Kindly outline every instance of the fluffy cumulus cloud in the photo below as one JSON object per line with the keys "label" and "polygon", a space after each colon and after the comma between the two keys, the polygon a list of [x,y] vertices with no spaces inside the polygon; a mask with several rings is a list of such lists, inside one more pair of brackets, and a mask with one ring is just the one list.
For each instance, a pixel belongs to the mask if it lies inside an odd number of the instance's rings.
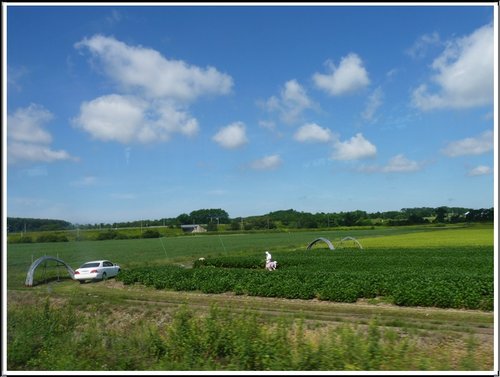
{"label": "fluffy cumulus cloud", "polygon": [[246,129],[244,123],[240,122],[236,122],[222,128],[214,135],[212,139],[222,147],[228,149],[236,149],[246,144],[248,141],[246,134]]}
{"label": "fluffy cumulus cloud", "polygon": [[220,72],[213,67],[202,68],[188,64],[181,60],[168,59],[155,50],[140,46],[130,46],[114,38],[100,35],[96,35],[91,38],[86,38],[74,45],[78,49],[87,48],[97,60],[105,73],[124,89],[129,90],[139,90],[149,97],[156,98],[167,98],[179,101],[192,101],[201,95],[214,94],[225,94],[229,93],[233,84],[232,78],[226,74]]}
{"label": "fluffy cumulus cloud", "polygon": [[479,176],[492,174],[492,169],[488,166],[481,165],[471,169],[468,173],[469,176]]}
{"label": "fluffy cumulus cloud", "polygon": [[335,66],[332,62],[328,62],[328,65],[330,72],[326,74],[316,73],[313,76],[313,80],[317,88],[325,91],[330,95],[334,95],[334,96],[354,93],[370,84],[370,79],[361,59],[356,53],[351,53],[342,58],[338,67]]}
{"label": "fluffy cumulus cloud", "polygon": [[339,140],[335,140],[333,144],[334,151],[331,156],[332,159],[337,160],[354,160],[374,157],[377,152],[376,146],[366,139],[365,139],[361,133],[357,133],[355,136],[350,139],[343,142]]}
{"label": "fluffy cumulus cloud", "polygon": [[250,163],[250,168],[254,169],[255,170],[273,170],[277,168],[282,165],[282,160],[280,156],[276,154],[273,155],[265,156],[263,158],[255,160],[254,161]]}
{"label": "fluffy cumulus cloud", "polygon": [[27,107],[17,109],[14,113],[7,116],[7,150],[9,163],[15,163],[23,161],[36,162],[51,162],[59,160],[67,160],[76,159],[67,152],[63,150],[51,150],[52,136],[44,127],[54,118],[53,114],[42,106],[36,104],[32,104]]}
{"label": "fluffy cumulus cloud", "polygon": [[492,150],[494,146],[493,135],[492,131],[488,130],[483,132],[476,137],[467,138],[449,143],[442,151],[446,155],[450,157],[455,157],[467,155],[479,155],[488,152]]}
{"label": "fluffy cumulus cloud", "polygon": [[88,102],[84,102],[81,106],[79,116],[72,120],[76,126],[86,131],[99,141],[117,141],[123,143],[129,143],[133,142],[148,143],[156,141],[168,141],[172,133],[179,133],[189,136],[196,134],[198,130],[197,120],[191,117],[188,113],[178,110],[171,104],[167,102],[157,101],[150,102],[134,96],[126,96],[114,94],[100,97]]}
{"label": "fluffy cumulus cloud", "polygon": [[489,24],[482,27],[467,36],[448,41],[444,50],[432,63],[432,68],[435,73],[430,79],[431,89],[428,83],[422,84],[412,92],[412,104],[423,111],[444,108],[467,108],[491,104],[493,99],[494,65],[494,39],[493,26]]}
{"label": "fluffy cumulus cloud", "polygon": [[112,37],[96,35],[90,38],[86,38],[75,44],[75,48],[84,51],[89,51],[94,60],[93,65],[116,83],[118,92],[93,99],[82,103],[79,114],[74,120],[75,125],[89,133],[96,139],[106,141],[115,141],[123,143],[137,142],[144,143],[169,140],[175,132],[189,137],[197,134],[199,127],[198,121],[189,113],[189,105],[201,96],[229,94],[234,80],[228,75],[220,72],[213,67],[200,68],[179,60],[169,59],[163,56],[156,50],[140,46],[130,46]]}
{"label": "fluffy cumulus cloud", "polygon": [[317,142],[322,143],[329,142],[332,138],[332,133],[329,129],[321,127],[314,123],[310,123],[302,126],[298,129],[294,135],[294,140],[301,142]]}
{"label": "fluffy cumulus cloud", "polygon": [[295,80],[289,80],[284,85],[278,97],[273,96],[268,99],[265,104],[266,109],[271,112],[277,112],[284,123],[291,124],[300,121],[302,115],[305,110],[313,108],[316,106],[312,100],[308,96],[304,88]]}

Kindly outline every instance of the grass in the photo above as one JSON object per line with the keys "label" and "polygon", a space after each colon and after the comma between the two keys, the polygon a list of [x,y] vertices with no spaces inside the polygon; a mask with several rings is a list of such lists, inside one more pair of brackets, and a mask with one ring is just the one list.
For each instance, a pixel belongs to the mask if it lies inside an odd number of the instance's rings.
{"label": "grass", "polygon": [[466,228],[433,228],[426,231],[420,231],[402,234],[395,234],[390,237],[370,237],[362,239],[363,246],[367,248],[375,248],[379,247],[390,248],[399,248],[404,247],[415,248],[444,247],[481,246],[493,246],[494,237],[491,226],[478,225]]}
{"label": "grass", "polygon": [[[412,326],[411,314],[415,309],[408,308],[405,313],[388,308],[327,305],[322,312],[329,316],[322,319],[312,317],[309,310],[297,311],[303,305],[305,310],[310,306],[302,301],[284,302],[280,307],[268,301],[269,309],[274,308],[274,315],[270,315],[263,304],[269,299],[244,301],[239,297],[223,300],[215,296],[185,296],[176,292],[158,296],[159,292],[129,292],[128,297],[114,295],[112,286],[96,284],[94,289],[75,290],[69,295],[44,294],[39,290],[12,293],[8,314],[8,368],[13,371],[60,370],[100,370],[104,371],[139,370],[159,371],[192,370],[316,371],[357,370],[405,371],[410,370],[487,370],[492,368],[492,353],[483,339],[471,337],[471,330],[422,329]],[[441,326],[450,321],[462,321],[473,313],[454,312],[439,312]],[[487,323],[492,318],[477,312],[474,317]],[[150,299],[146,304],[140,297]],[[430,330],[435,336],[427,335]]]}

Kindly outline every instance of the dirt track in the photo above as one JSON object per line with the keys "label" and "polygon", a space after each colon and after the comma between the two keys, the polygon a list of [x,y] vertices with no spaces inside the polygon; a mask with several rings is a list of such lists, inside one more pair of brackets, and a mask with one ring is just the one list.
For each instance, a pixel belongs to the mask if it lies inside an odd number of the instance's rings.
{"label": "dirt track", "polygon": [[174,309],[185,304],[194,309],[205,310],[214,305],[229,307],[233,310],[240,311],[245,310],[260,313],[266,316],[288,316],[331,324],[348,323],[364,325],[374,318],[382,326],[401,328],[409,328],[421,331],[429,331],[452,335],[465,335],[474,334],[484,341],[493,343],[494,323],[493,312],[489,312],[474,310],[466,310],[414,307],[401,307],[377,301],[360,300],[356,303],[338,303],[326,301],[256,297],[251,296],[235,295],[231,293],[221,294],[206,294],[194,292],[181,292],[157,290],[138,286],[125,286],[120,282],[110,280],[98,286],[101,293],[121,292],[120,297],[129,305],[136,306],[169,308]]}

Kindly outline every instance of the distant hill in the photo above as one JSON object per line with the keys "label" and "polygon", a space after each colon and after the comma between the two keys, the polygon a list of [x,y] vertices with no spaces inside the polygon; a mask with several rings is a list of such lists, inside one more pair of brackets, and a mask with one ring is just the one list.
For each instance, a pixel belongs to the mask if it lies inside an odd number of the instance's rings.
{"label": "distant hill", "polygon": [[429,223],[484,222],[492,222],[494,218],[494,208],[469,209],[469,208],[440,206],[436,208],[427,207],[409,208],[404,208],[399,211],[393,211],[369,213],[359,210],[346,212],[314,213],[297,211],[293,209],[274,211],[264,215],[230,218],[228,213],[222,209],[202,209],[193,211],[189,214],[181,214],[175,218],[164,218],[156,220],[141,220],[125,222],[86,224],[72,224],[64,220],[7,217],[8,232],[22,232],[66,230],[78,228],[83,229],[137,228],[165,226],[170,227],[179,227],[186,224],[205,224],[210,225],[227,224],[230,230],[246,230],[275,229],[280,227],[291,228],[320,228],[340,226],[399,225],[413,225]]}
{"label": "distant hill", "polygon": [[73,227],[71,223],[63,220],[51,219],[20,218],[12,217],[7,217],[7,228],[8,232],[21,232],[26,231],[30,232],[37,231],[46,231],[63,230],[72,229]]}

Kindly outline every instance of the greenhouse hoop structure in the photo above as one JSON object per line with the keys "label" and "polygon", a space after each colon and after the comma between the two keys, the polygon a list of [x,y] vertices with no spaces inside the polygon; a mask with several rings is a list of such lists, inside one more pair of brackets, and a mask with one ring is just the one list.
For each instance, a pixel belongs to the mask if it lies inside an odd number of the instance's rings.
{"label": "greenhouse hoop structure", "polygon": [[314,244],[315,244],[318,242],[325,242],[328,246],[330,250],[334,250],[335,248],[331,241],[326,238],[322,237],[321,237],[319,238],[318,238],[313,241],[307,246],[307,250],[310,250]]}
{"label": "greenhouse hoop structure", "polygon": [[33,262],[28,271],[25,283],[25,285],[30,287],[33,286],[33,281],[35,270],[46,261],[55,261],[65,266],[71,278],[74,279],[74,271],[67,263],[60,259],[55,257],[49,256],[44,256],[40,258]]}
{"label": "greenhouse hoop structure", "polygon": [[[342,238],[340,242],[337,246],[339,248],[348,248],[352,245],[356,248],[363,249],[362,245],[361,244],[356,238],[349,236]],[[329,239],[323,237],[319,237],[313,241],[307,246],[307,250],[310,250],[315,244],[319,242],[323,242],[327,244],[330,250],[335,250],[335,246],[333,244]]]}

